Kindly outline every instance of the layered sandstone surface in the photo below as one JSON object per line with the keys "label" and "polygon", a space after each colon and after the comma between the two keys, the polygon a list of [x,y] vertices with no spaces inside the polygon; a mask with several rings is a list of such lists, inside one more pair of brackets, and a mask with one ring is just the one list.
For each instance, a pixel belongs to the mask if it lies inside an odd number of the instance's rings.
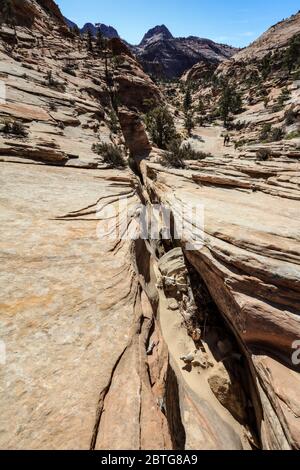
{"label": "layered sandstone surface", "polygon": [[[264,449],[299,447],[299,420],[296,396],[299,392],[299,369],[292,364],[292,345],[299,335],[300,323],[298,313],[299,301],[299,190],[297,179],[299,175],[299,164],[288,160],[264,164],[233,157],[225,159],[215,157],[191,164],[191,170],[165,170],[154,164],[144,164],[144,180],[150,194],[155,194],[158,200],[169,207],[180,225],[182,210],[185,215],[187,231],[183,244],[195,242],[197,238],[204,241],[203,249],[185,250],[186,258],[198,272],[208,289],[220,312],[234,332],[252,370],[262,408],[262,414],[258,424]],[[201,230],[196,237],[190,205],[204,204],[204,234]],[[296,186],[290,183],[296,175]],[[289,387],[293,381],[293,392]],[[258,408],[256,416],[260,413]]]}
{"label": "layered sandstone surface", "polygon": [[[163,94],[138,65],[120,41],[110,42],[103,56],[88,50],[86,42],[68,35],[50,2],[27,1],[25,7],[36,12],[30,25],[20,20],[15,30],[7,24],[0,29],[0,77],[6,86],[6,102],[0,105],[1,292],[0,297],[0,340],[6,351],[6,361],[1,355],[0,422],[0,448],[5,449],[235,449],[300,449],[299,404],[299,368],[292,362],[293,342],[299,338],[299,236],[299,154],[299,138],[264,144],[249,142],[241,148],[224,147],[222,125],[196,127],[189,141],[192,147],[212,154],[195,161],[187,161],[185,170],[166,169],[157,162],[165,154],[154,147],[146,133],[141,114],[164,100]],[[155,207],[161,203],[171,211],[173,224],[179,226],[183,212],[187,231],[178,239],[173,230],[166,236],[138,238],[140,223],[145,226],[143,204],[149,217],[164,229]],[[108,168],[92,144],[111,143],[130,153],[133,170]],[[241,117],[255,123],[252,133],[257,134],[256,126],[271,116],[267,109],[248,107]],[[199,231],[190,204],[204,207],[204,225]],[[6,123],[23,123],[26,135],[7,132]],[[289,83],[293,104],[299,99],[298,83]],[[256,153],[267,146],[269,158],[263,162]],[[181,113],[175,121],[179,132],[184,133]],[[202,242],[189,251],[187,242]],[[271,115],[277,124],[282,115]]]}

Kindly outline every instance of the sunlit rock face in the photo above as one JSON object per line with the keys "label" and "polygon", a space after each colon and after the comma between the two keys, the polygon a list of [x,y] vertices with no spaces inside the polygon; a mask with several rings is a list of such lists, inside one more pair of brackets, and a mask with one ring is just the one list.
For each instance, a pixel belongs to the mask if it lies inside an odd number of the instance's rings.
{"label": "sunlit rock face", "polygon": [[[5,449],[125,449],[186,450],[299,449],[299,370],[294,342],[299,339],[299,198],[299,138],[263,143],[249,142],[240,148],[224,147],[224,130],[219,121],[215,126],[197,127],[186,141],[203,155],[179,170],[160,165],[167,153],[157,148],[146,131],[145,113],[158,105],[169,105],[179,135],[184,135],[182,111],[166,101],[165,89],[156,86],[118,37],[108,41],[107,48],[99,52],[94,41],[90,51],[86,38],[80,39],[69,30],[53,2],[28,0],[14,25],[0,26],[0,75],[5,86],[0,105],[0,212],[1,223],[0,356],[0,448]],[[256,140],[262,122],[271,119],[277,126],[289,105],[299,106],[299,89],[294,82],[290,84],[291,100],[278,114],[262,107],[262,103],[246,107],[237,118],[248,120],[252,127],[232,132],[232,139],[242,139],[246,134]],[[142,47],[178,44],[164,25],[145,35]],[[98,148],[104,145],[119,149],[131,166],[111,168]],[[213,73],[216,65],[199,65],[188,71],[183,80],[202,80],[204,74]],[[201,206],[205,220],[200,230],[190,208]],[[157,233],[141,237],[141,227],[149,229],[148,220],[158,227]],[[169,235],[162,237],[168,221],[162,218],[158,206],[169,212]],[[180,41],[181,47],[200,43],[196,38]],[[175,228],[184,222],[185,230],[176,236]],[[231,53],[224,45],[221,60]],[[202,43],[210,59],[210,43]],[[260,158],[267,149],[268,159]],[[228,63],[215,72],[222,73]],[[296,20],[285,23],[288,29]]]}

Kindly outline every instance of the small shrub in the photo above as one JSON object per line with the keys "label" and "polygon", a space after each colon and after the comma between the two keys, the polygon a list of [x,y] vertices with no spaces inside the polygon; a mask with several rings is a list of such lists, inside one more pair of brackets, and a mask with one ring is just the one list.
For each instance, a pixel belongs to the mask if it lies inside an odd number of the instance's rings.
{"label": "small shrub", "polygon": [[17,135],[22,137],[26,137],[28,134],[27,130],[24,124],[18,121],[14,121],[12,125],[12,134]]}
{"label": "small shrub", "polygon": [[155,100],[151,98],[147,98],[143,99],[143,107],[149,109],[153,109],[155,106]]}
{"label": "small shrub", "polygon": [[119,130],[119,120],[117,115],[115,111],[113,110],[112,109],[109,115],[110,120],[109,123],[109,127],[112,133],[117,134]]}
{"label": "small shrub", "polygon": [[280,104],[276,103],[272,106],[272,109],[271,109],[273,113],[279,112],[282,111],[283,107],[283,105],[278,105]]}
{"label": "small shrub", "polygon": [[202,160],[206,158],[211,158],[212,156],[212,154],[201,151],[197,151],[192,148],[190,144],[186,144],[181,147],[182,156],[184,160],[190,160],[197,161]]}
{"label": "small shrub", "polygon": [[192,148],[190,144],[186,144],[182,145],[179,140],[173,140],[168,147],[168,151],[160,161],[160,163],[164,166],[180,169],[181,168],[185,168],[185,160],[189,160],[198,161],[213,156],[209,153],[201,152],[202,151],[197,151]]}
{"label": "small shrub", "polygon": [[185,163],[183,157],[182,151],[180,146],[180,142],[176,140],[175,140],[170,143],[168,147],[168,151],[165,154],[160,160],[161,165],[165,166],[170,168],[181,169],[185,168]]}
{"label": "small shrub", "polygon": [[269,95],[268,97],[267,95],[264,99],[264,107],[267,108],[270,101]]}
{"label": "small shrub", "polygon": [[284,133],[282,129],[277,127],[278,128],[272,128],[272,127],[270,123],[266,123],[263,127],[259,137],[260,142],[273,142],[282,140],[284,136]]}
{"label": "small shrub", "polygon": [[9,121],[5,121],[4,124],[4,128],[3,126],[2,132],[5,134],[10,134],[11,132],[12,127],[10,122]]}
{"label": "small shrub", "polygon": [[285,116],[285,122],[288,127],[296,122],[297,122],[297,114],[291,107],[290,109],[286,111]]}
{"label": "small shrub", "polygon": [[273,142],[282,140],[284,137],[284,131],[280,128],[274,128],[271,133],[270,137],[270,141],[274,141]]}
{"label": "small shrub", "polygon": [[31,64],[23,63],[22,62],[22,66],[27,69],[30,70],[34,70],[34,68]]}
{"label": "small shrub", "polygon": [[65,92],[66,90],[66,86],[53,78],[52,71],[48,71],[46,75],[46,80],[45,84],[51,88],[58,90],[56,91]]}
{"label": "small shrub", "polygon": [[102,143],[100,144],[95,144],[92,146],[92,150],[103,158],[103,162],[107,164],[112,168],[123,168],[126,166],[126,162],[124,158],[123,154],[120,148],[117,146],[113,144]]}
{"label": "small shrub", "polygon": [[100,86],[101,85],[101,81],[95,78],[92,78],[93,85],[94,83],[96,86]]}
{"label": "small shrub", "polygon": [[77,76],[75,70],[70,66],[66,66],[62,68],[62,71],[67,74],[75,77]]}
{"label": "small shrub", "polygon": [[240,121],[240,120],[236,122],[237,123],[232,124],[232,126],[235,130],[239,131],[245,128],[246,126],[246,122],[244,121]]}
{"label": "small shrub", "polygon": [[268,96],[268,93],[266,88],[262,85],[258,87],[257,91],[257,95],[260,97],[264,97],[264,98]]}
{"label": "small shrub", "polygon": [[235,149],[239,149],[240,148],[246,144],[247,144],[247,141],[245,139],[241,139],[239,140],[234,143]]}
{"label": "small shrub", "polygon": [[300,68],[299,68],[293,72],[293,80],[300,80]]}
{"label": "small shrub", "polygon": [[19,121],[15,121],[11,122],[9,121],[5,121],[4,126],[2,130],[2,132],[6,134],[10,134],[15,135],[21,137],[27,137],[28,135],[27,129],[23,123]]}
{"label": "small shrub", "polygon": [[54,112],[57,112],[57,107],[54,102],[50,102],[49,107],[50,110]]}
{"label": "small shrub", "polygon": [[277,104],[280,109],[282,109],[286,101],[290,99],[290,93],[288,89],[286,88],[284,88],[279,96],[277,100]]}
{"label": "small shrub", "polygon": [[271,157],[271,153],[270,149],[264,148],[263,149],[259,149],[256,154],[257,159],[261,161],[266,161]]}
{"label": "small shrub", "polygon": [[118,67],[122,66],[125,60],[125,58],[121,55],[117,55],[112,58],[112,64],[114,67]]}
{"label": "small shrub", "polygon": [[262,142],[267,141],[269,137],[270,133],[272,129],[272,127],[270,123],[265,123],[262,128],[261,132],[259,136],[259,140]]}
{"label": "small shrub", "polygon": [[289,133],[286,137],[286,139],[290,140],[296,138],[300,138],[300,131],[298,130],[299,131],[294,131]]}

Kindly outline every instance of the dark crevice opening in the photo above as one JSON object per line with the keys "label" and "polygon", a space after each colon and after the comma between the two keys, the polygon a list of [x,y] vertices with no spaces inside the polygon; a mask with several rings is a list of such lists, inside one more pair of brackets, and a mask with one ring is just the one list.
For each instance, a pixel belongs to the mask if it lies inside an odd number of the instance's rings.
{"label": "dark crevice opening", "polygon": [[[261,415],[260,411],[256,412],[257,407],[253,403],[259,404],[259,408],[261,408],[260,400],[251,370],[245,353],[240,346],[234,333],[218,308],[211,295],[203,279],[198,272],[185,257],[186,266],[189,274],[191,287],[197,308],[197,315],[194,321],[196,327],[200,328],[203,334],[203,339],[209,347],[216,361],[223,363],[232,382],[240,385],[240,391],[243,398],[244,410],[243,417],[239,414],[235,414],[234,410],[229,410],[235,419],[249,430],[253,438],[252,447],[257,450],[261,448],[259,426],[260,428]],[[218,345],[219,341],[225,342],[228,341],[232,346],[231,352],[227,354],[220,352]],[[237,401],[241,398],[237,396]]]}
{"label": "dark crevice opening", "polygon": [[186,442],[186,435],[184,427],[182,423],[181,416],[179,393],[177,379],[175,374],[173,370],[169,365],[167,374],[166,385],[166,416],[168,423],[170,433],[174,450],[184,450]]}

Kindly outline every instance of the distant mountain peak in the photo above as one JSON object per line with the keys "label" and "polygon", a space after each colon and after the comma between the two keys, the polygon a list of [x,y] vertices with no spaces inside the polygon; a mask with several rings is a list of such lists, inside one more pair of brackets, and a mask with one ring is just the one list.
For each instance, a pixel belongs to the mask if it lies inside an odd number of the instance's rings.
{"label": "distant mountain peak", "polygon": [[[104,37],[111,39],[112,38],[118,38],[120,37],[116,29],[111,26],[108,26],[102,23],[95,23],[97,24],[90,23],[86,23],[80,30],[83,34],[87,33],[88,29],[95,37],[99,29],[100,30]],[[64,18],[64,19],[69,28],[73,28],[73,27],[77,26],[76,23],[72,22],[72,21],[65,17]]]}
{"label": "distant mountain peak", "polygon": [[158,25],[148,31],[143,38],[141,45],[145,44],[151,40],[164,40],[173,39],[173,36],[167,27],[163,24],[164,25]]}
{"label": "distant mountain peak", "polygon": [[110,39],[113,38],[119,38],[119,35],[116,29],[111,26],[108,26],[102,23],[96,23],[96,25],[95,25],[91,23],[86,23],[81,30],[82,33],[86,33],[89,29],[95,37],[99,29],[103,35],[104,36]]}

